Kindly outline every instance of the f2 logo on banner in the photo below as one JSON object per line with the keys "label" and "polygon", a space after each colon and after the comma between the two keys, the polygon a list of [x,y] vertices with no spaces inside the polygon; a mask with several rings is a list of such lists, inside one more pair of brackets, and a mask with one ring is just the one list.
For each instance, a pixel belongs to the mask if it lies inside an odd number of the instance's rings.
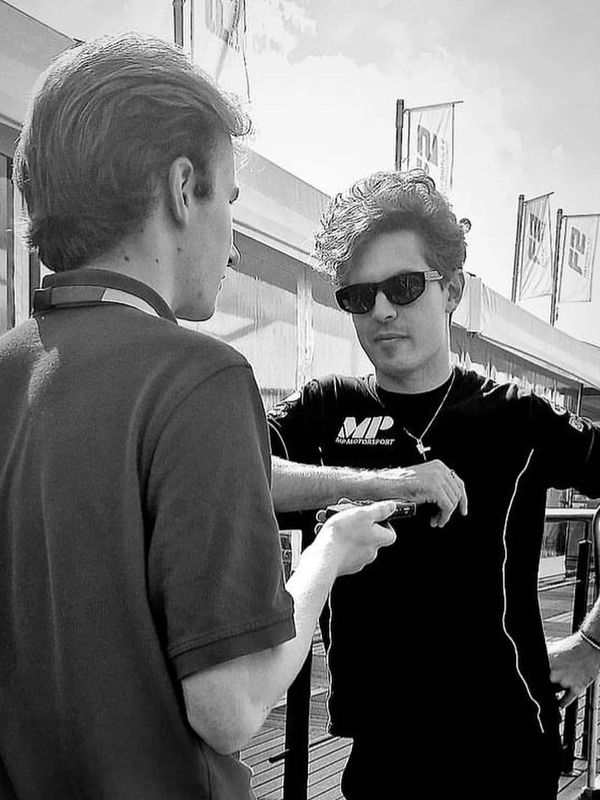
{"label": "f2 logo on banner", "polygon": [[569,267],[581,275],[583,275],[583,271],[579,264],[579,256],[584,256],[585,254],[587,242],[585,234],[584,234],[576,228],[572,227],[571,232],[568,262]]}
{"label": "f2 logo on banner", "polygon": [[539,255],[539,249],[543,239],[544,229],[544,224],[542,220],[534,214],[530,212],[529,217],[529,224],[528,255],[530,260],[540,263]]}
{"label": "f2 logo on banner", "polygon": [[417,167],[429,174],[429,163],[438,166],[438,142],[437,135],[432,135],[428,129],[419,124],[417,128]]}

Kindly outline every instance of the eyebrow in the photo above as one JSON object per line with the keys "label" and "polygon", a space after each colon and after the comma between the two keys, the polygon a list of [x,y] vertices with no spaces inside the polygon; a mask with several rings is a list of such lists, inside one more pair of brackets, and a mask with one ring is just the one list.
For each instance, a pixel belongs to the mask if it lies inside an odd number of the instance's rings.
{"label": "eyebrow", "polygon": [[240,193],[240,189],[239,186],[236,186],[233,191],[230,197],[230,203],[234,203],[239,197]]}

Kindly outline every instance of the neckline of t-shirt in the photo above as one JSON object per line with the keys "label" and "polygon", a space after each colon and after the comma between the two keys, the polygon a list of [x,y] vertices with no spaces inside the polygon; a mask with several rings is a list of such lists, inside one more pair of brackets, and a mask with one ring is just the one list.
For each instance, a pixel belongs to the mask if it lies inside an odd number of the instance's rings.
{"label": "neckline of t-shirt", "polygon": [[396,392],[385,389],[377,384],[375,375],[369,375],[369,387],[376,398],[383,406],[395,406],[402,405],[406,406],[421,405],[425,406],[440,400],[450,388],[451,384],[454,382],[449,394],[449,398],[456,384],[457,372],[453,367],[451,374],[444,383],[439,386],[425,392],[415,393]]}

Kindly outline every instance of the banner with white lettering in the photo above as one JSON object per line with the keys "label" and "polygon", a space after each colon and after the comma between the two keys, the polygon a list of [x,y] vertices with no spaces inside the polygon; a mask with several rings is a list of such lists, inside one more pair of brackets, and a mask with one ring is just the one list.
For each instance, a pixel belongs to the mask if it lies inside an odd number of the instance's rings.
{"label": "banner with white lettering", "polygon": [[212,76],[220,87],[226,91],[234,93],[243,100],[250,101],[250,88],[246,55],[246,0],[190,0],[191,5],[190,44],[190,54],[193,61],[206,72]]}
{"label": "banner with white lettering", "polygon": [[563,231],[562,242],[563,248],[561,264],[561,277],[559,295],[559,303],[574,302],[587,302],[591,301],[592,280],[600,217],[599,213],[592,215],[575,215],[563,217]]}
{"label": "banner with white lettering", "polygon": [[434,179],[437,189],[447,196],[452,189],[454,152],[454,103],[406,109],[408,126],[407,169],[422,169]]}
{"label": "banner with white lettering", "polygon": [[524,202],[519,264],[520,262],[518,293],[516,299],[520,300],[552,295],[552,242],[550,218],[550,193]]}

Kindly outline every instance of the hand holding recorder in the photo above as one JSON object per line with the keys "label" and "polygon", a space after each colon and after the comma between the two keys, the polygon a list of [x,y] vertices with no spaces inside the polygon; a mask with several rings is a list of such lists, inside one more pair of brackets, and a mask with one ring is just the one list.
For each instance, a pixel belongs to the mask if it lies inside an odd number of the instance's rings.
{"label": "hand holding recorder", "polygon": [[390,500],[365,503],[349,501],[341,503],[319,512],[317,516],[322,515],[323,522],[318,524],[314,531],[319,534],[312,547],[325,547],[328,551],[328,558],[334,559],[338,576],[355,573],[359,571],[365,566],[375,560],[379,547],[393,545],[396,535],[392,528],[385,523],[397,513],[399,502]]}

